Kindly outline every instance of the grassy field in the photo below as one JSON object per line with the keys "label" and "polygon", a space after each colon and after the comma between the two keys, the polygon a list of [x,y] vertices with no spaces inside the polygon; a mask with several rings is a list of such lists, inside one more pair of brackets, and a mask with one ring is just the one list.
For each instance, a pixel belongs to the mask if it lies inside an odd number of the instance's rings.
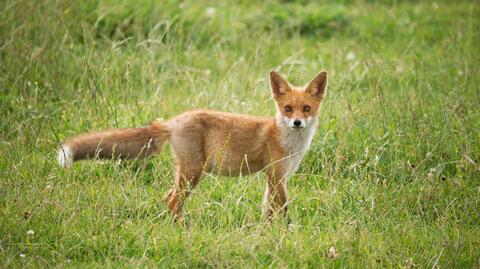
{"label": "grassy field", "polygon": [[[456,268],[480,268],[480,6],[478,2],[420,1],[329,1],[320,3],[304,1],[200,1],[106,0],[102,1],[2,0],[0,6],[0,267],[249,267]],[[61,169],[56,162],[56,147],[68,136],[94,129],[145,125],[155,118],[168,118],[188,109],[203,108],[259,115],[274,115],[275,111],[268,84],[268,71],[277,69],[294,83],[303,84],[324,68],[330,72],[330,87],[321,112],[319,128],[311,148],[297,174],[289,182],[291,229],[281,222],[269,224],[262,221],[260,207],[265,181],[263,174],[231,178],[210,175],[203,180],[184,207],[185,227],[173,224],[164,201],[164,195],[172,183],[172,161],[167,147],[159,157],[146,161],[78,162],[70,169]],[[336,248],[336,255],[327,255],[331,247]]]}

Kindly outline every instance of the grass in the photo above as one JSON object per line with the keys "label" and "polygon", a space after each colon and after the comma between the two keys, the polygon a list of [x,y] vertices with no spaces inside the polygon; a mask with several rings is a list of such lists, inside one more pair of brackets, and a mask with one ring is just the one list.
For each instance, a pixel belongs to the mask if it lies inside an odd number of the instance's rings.
{"label": "grass", "polygon": [[[480,266],[480,57],[478,52],[480,7],[477,2],[355,1],[326,2],[288,1],[236,1],[183,1],[90,1],[6,0],[0,2],[0,176],[0,267],[308,267],[319,268],[344,267],[365,268],[402,267],[471,268]],[[295,83],[303,84],[324,68],[330,72],[330,88],[322,109],[319,128],[310,150],[297,174],[289,181],[290,213],[294,226],[290,230],[281,222],[270,224],[262,222],[259,209],[265,183],[263,174],[224,179],[213,175],[204,179],[184,207],[185,227],[173,224],[163,199],[172,182],[172,161],[167,150],[153,160],[126,162],[79,162],[71,169],[62,169],[57,165],[55,151],[60,142],[68,136],[94,129],[143,125],[156,118],[168,118],[188,109],[205,108],[260,115],[275,115],[268,87],[268,70],[275,68]],[[338,254],[334,259],[326,257],[331,246]]]}

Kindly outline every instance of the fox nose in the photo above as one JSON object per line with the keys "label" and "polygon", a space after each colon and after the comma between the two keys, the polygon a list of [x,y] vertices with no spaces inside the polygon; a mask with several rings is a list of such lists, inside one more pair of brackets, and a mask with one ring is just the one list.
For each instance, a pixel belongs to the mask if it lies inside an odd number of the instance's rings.
{"label": "fox nose", "polygon": [[296,121],[295,119],[293,123],[295,127],[299,127],[301,125],[301,121],[297,119]]}

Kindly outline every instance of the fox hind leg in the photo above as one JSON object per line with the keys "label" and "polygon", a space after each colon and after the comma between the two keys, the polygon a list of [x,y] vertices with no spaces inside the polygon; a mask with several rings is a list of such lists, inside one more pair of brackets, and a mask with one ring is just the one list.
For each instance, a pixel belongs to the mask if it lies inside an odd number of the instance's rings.
{"label": "fox hind leg", "polygon": [[181,209],[185,200],[190,194],[193,189],[201,179],[203,175],[202,166],[202,161],[198,161],[194,162],[188,162],[188,167],[185,162],[179,162],[177,166],[175,178],[175,184],[170,190],[167,195],[167,204],[171,212],[175,218],[177,220],[181,219]]}

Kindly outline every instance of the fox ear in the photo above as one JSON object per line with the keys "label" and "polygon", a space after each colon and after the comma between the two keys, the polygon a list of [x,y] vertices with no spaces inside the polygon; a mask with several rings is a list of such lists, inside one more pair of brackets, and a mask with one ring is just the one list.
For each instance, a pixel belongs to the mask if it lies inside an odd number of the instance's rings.
{"label": "fox ear", "polygon": [[270,84],[272,92],[275,96],[279,96],[285,94],[292,89],[288,82],[281,77],[277,72],[272,70],[270,73]]}
{"label": "fox ear", "polygon": [[326,91],[328,78],[328,73],[325,71],[321,71],[306,87],[306,91],[315,96],[320,96],[320,97],[324,95]]}

